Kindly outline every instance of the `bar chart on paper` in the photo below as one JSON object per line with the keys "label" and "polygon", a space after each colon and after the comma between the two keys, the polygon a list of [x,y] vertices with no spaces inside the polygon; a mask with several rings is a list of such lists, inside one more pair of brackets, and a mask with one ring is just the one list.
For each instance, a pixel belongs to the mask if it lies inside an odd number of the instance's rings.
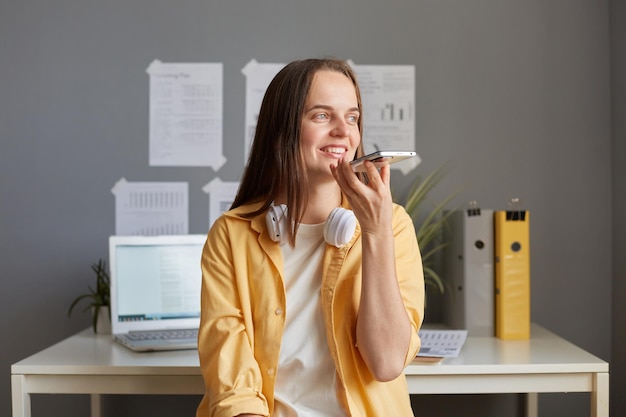
{"label": "bar chart on paper", "polygon": [[411,103],[403,103],[389,102],[387,103],[383,103],[379,111],[380,117],[380,122],[401,122],[410,121],[413,116],[413,111]]}
{"label": "bar chart on paper", "polygon": [[128,182],[123,178],[113,187],[112,192],[116,197],[116,217],[115,222],[116,226],[115,235],[175,235],[188,234],[188,184],[184,182]]}
{"label": "bar chart on paper", "polygon": [[363,103],[364,123],[364,131],[368,133],[365,145],[370,149],[386,149],[390,150],[413,149],[415,142],[415,67],[411,65],[355,65],[355,70],[359,79]]}

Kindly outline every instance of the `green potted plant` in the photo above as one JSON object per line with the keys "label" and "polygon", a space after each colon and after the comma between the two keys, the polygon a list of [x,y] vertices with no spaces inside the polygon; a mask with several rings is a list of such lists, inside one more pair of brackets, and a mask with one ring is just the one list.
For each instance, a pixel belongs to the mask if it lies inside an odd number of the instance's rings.
{"label": "green potted plant", "polygon": [[91,269],[96,273],[96,283],[95,288],[88,286],[89,292],[78,296],[71,304],[68,311],[68,317],[70,316],[74,308],[81,300],[85,299],[90,300],[90,303],[85,307],[83,311],[92,310],[92,325],[94,333],[97,333],[98,325],[98,321],[101,311],[105,311],[109,318],[109,324],[110,322],[110,278],[106,267],[106,263],[102,258],[96,263],[92,264]]}
{"label": "green potted plant", "polygon": [[446,285],[444,281],[435,268],[436,254],[447,246],[447,242],[443,241],[443,232],[452,211],[445,208],[455,196],[456,192],[452,193],[441,202],[427,206],[428,194],[444,177],[444,166],[440,166],[424,178],[418,177],[409,191],[404,206],[414,222],[416,229],[416,236],[422,252],[422,257],[425,285],[440,294],[444,294]]}

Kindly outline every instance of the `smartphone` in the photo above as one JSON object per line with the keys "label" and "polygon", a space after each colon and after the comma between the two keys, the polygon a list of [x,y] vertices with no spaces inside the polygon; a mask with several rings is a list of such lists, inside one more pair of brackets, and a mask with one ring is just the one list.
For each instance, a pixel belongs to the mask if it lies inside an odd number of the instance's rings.
{"label": "smartphone", "polygon": [[350,162],[353,171],[358,172],[365,172],[364,161],[371,161],[378,168],[386,164],[392,164],[416,156],[416,152],[412,151],[377,151],[357,159]]}

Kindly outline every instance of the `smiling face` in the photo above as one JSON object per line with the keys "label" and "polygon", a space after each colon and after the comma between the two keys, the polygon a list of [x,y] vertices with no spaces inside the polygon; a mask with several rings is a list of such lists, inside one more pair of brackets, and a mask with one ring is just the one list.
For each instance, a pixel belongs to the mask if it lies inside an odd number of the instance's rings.
{"label": "smiling face", "polygon": [[330,169],[331,164],[336,165],[339,159],[352,160],[361,140],[359,126],[360,110],[355,87],[350,79],[341,73],[328,70],[321,70],[314,75],[304,109],[301,130],[300,147],[309,179],[314,182],[321,181],[334,181]]}

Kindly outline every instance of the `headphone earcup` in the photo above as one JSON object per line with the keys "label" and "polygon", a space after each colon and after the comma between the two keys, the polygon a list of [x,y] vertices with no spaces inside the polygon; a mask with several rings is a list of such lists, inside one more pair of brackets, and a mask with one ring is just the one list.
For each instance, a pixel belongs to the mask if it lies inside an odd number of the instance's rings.
{"label": "headphone earcup", "polygon": [[[356,217],[352,211],[341,207],[335,207],[331,212],[324,225],[323,232],[324,238],[327,243],[340,248],[351,240],[355,232],[357,221]],[[266,215],[266,223],[268,234],[271,240],[278,243],[283,244],[288,242],[289,230],[287,226],[287,206],[283,204],[277,206],[271,205]]]}
{"label": "headphone earcup", "polygon": [[357,221],[356,217],[352,211],[341,207],[338,207],[332,210],[324,226],[324,238],[326,242],[337,247],[341,247],[351,240],[355,232]]}
{"label": "headphone earcup", "polygon": [[285,226],[287,217],[286,215],[287,209],[286,205],[282,204],[277,206],[271,205],[266,215],[266,224],[268,233],[271,240],[282,244],[287,242],[287,234],[288,232]]}

